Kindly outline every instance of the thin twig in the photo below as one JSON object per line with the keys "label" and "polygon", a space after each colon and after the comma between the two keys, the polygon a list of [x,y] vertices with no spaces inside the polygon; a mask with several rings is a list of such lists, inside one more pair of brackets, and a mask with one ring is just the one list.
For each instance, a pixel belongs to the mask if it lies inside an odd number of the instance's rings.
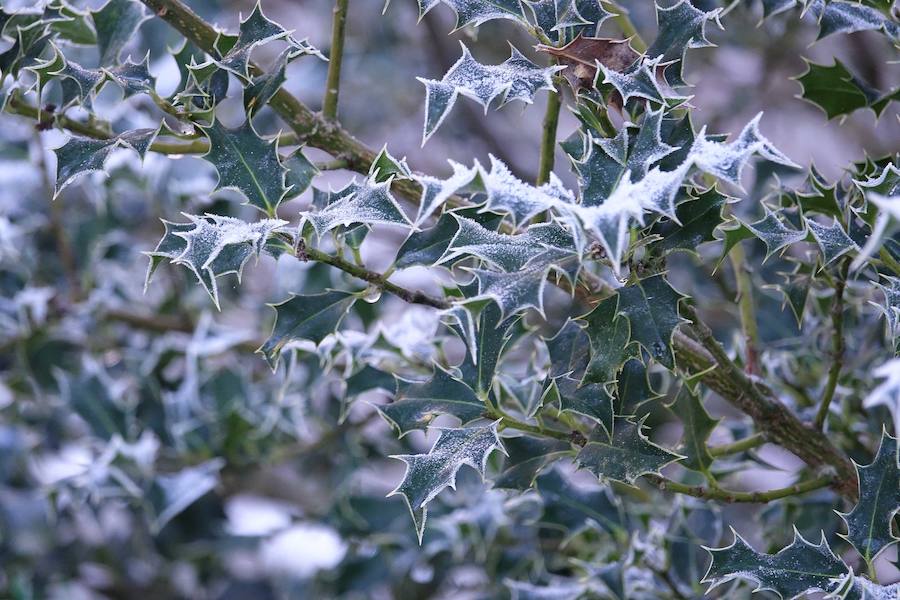
{"label": "thin twig", "polygon": [[326,119],[333,120],[337,118],[341,71],[343,56],[348,8],[348,0],[335,0],[333,13],[331,47],[329,55],[329,66],[327,76],[325,93],[323,103],[322,114]]}
{"label": "thin twig", "polygon": [[646,476],[646,479],[661,489],[667,491],[704,499],[715,500],[728,503],[765,503],[784,498],[803,494],[832,485],[834,481],[833,475],[825,475],[803,482],[798,483],[782,488],[765,491],[754,491],[748,492],[686,485],[658,475],[652,474]]}
{"label": "thin twig", "polygon": [[831,309],[831,314],[833,326],[832,345],[832,362],[822,399],[814,421],[814,427],[819,430],[823,430],[829,411],[830,405],[834,397],[839,377],[842,369],[845,349],[843,326],[844,322],[844,292],[849,271],[850,259],[845,257],[842,262],[838,276],[835,282],[835,289]]}
{"label": "thin twig", "polygon": [[541,185],[547,182],[554,167],[556,144],[557,130],[560,116],[562,87],[557,80],[557,92],[548,92],[547,104],[543,124],[539,169],[536,181],[537,185]]}

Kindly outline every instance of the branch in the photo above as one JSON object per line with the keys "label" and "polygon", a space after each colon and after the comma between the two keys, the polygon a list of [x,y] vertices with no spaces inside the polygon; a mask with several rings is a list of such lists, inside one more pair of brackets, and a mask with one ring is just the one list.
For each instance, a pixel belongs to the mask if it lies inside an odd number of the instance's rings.
{"label": "branch", "polygon": [[725,444],[718,446],[713,446],[709,448],[710,454],[714,457],[726,456],[746,451],[760,446],[766,443],[766,436],[762,433],[755,433],[755,434],[729,444]]}
{"label": "branch", "polygon": [[702,486],[692,486],[680,483],[658,475],[651,474],[644,477],[662,490],[710,500],[717,500],[729,503],[766,503],[783,498],[795,496],[826,487],[834,483],[834,476],[826,475],[785,487],[766,491],[756,491],[750,492],[734,491],[717,488],[709,488]]}
{"label": "branch", "polygon": [[746,365],[749,373],[754,374],[758,372],[758,350],[760,346],[758,325],[755,314],[752,279],[748,270],[743,249],[740,244],[736,244],[729,254],[730,261],[734,272],[737,290],[737,299],[739,307],[741,325],[744,333],[746,350]]}
{"label": "branch", "polygon": [[323,117],[330,120],[336,119],[337,115],[341,70],[342,65],[348,7],[348,0],[335,0],[335,6],[333,12],[331,47],[329,55],[329,65],[322,111]]}
{"label": "branch", "polygon": [[849,258],[844,258],[835,285],[835,292],[831,308],[831,313],[833,325],[832,348],[832,361],[822,400],[816,415],[814,423],[815,429],[823,430],[829,411],[830,405],[834,397],[839,377],[842,369],[845,350],[843,327],[844,299],[843,299],[850,262]]}
{"label": "branch", "polygon": [[560,114],[562,86],[557,82],[558,91],[548,93],[547,105],[543,123],[543,128],[539,168],[536,184],[541,185],[547,182],[554,166],[557,130]]}
{"label": "branch", "polygon": [[680,364],[695,373],[701,373],[700,379],[709,387],[749,416],[759,430],[765,432],[769,440],[780,445],[793,453],[813,468],[833,468],[836,474],[830,485],[844,498],[854,502],[858,497],[857,476],[853,462],[825,436],[804,424],[782,404],[769,388],[751,378],[731,361],[706,324],[700,320],[692,306],[682,304],[682,311],[693,323],[699,342],[690,337],[682,331],[675,331],[673,342]]}

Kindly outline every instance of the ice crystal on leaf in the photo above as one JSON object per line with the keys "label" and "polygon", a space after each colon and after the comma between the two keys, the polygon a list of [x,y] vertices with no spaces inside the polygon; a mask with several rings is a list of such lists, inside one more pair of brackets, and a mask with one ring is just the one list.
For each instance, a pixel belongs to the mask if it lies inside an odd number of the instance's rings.
{"label": "ice crystal on leaf", "polygon": [[863,407],[870,408],[883,405],[888,408],[893,416],[895,435],[900,431],[900,359],[894,358],[876,368],[872,372],[873,377],[884,380],[869,393],[863,401]]}
{"label": "ice crystal on leaf", "polygon": [[515,47],[511,46],[511,57],[499,65],[483,65],[474,59],[466,46],[461,43],[462,56],[440,80],[417,78],[426,86],[425,123],[423,134],[423,145],[438,128],[452,108],[458,95],[462,94],[478,102],[487,111],[490,103],[499,97],[501,105],[516,100],[531,103],[535,94],[542,89],[555,91],[551,76],[563,68],[558,66],[541,68],[521,54]]}
{"label": "ice crystal on leaf", "polygon": [[354,182],[333,195],[331,202],[317,211],[307,211],[300,214],[312,224],[316,232],[320,236],[337,227],[361,223],[367,225],[376,223],[389,224],[412,227],[411,223],[390,192],[391,178],[378,184],[373,177],[360,182]]}

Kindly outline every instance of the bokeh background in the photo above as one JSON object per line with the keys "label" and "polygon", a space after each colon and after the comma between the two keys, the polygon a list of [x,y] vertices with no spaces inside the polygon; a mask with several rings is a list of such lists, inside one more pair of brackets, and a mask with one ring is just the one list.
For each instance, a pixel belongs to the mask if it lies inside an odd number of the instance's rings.
{"label": "bokeh background", "polygon": [[[503,596],[501,573],[529,576],[546,540],[520,530],[535,508],[526,501],[511,504],[499,491],[485,490],[472,472],[460,474],[460,491],[447,494],[419,548],[402,500],[384,497],[402,476],[403,466],[388,454],[426,450],[432,439],[416,433],[398,442],[371,406],[358,400],[339,426],[344,383],[323,376],[320,359],[308,351],[274,375],[253,349],[268,331],[273,315],[264,303],[282,300],[291,292],[340,283],[327,270],[284,257],[248,265],[242,283],[222,279],[222,311],[217,313],[206,295],[180,267],[164,266],[144,294],[146,256],[163,232],[159,219],[180,220],[179,213],[217,212],[255,220],[257,214],[229,192],[212,193],[217,175],[210,164],[196,157],[149,156],[143,166],[125,152],[108,164],[109,176],[91,174],[51,202],[56,148],[66,140],[58,131],[35,132],[32,122],[4,114],[0,119],[0,591],[14,598],[272,598],[277,597],[450,598]],[[462,40],[482,63],[499,63],[508,56],[508,42],[541,63],[523,32],[503,20],[450,34],[455,17],[441,5],[419,22],[414,0],[392,0],[384,14],[382,0],[351,0],[339,114],[344,127],[373,148],[384,146],[416,170],[439,176],[449,174],[448,158],[466,164],[495,155],[525,181],[535,179],[545,93],[532,105],[513,104],[487,113],[462,97],[438,133],[421,148],[424,89],[415,77],[439,78],[459,57]],[[837,56],[876,88],[889,89],[900,83],[900,67],[884,63],[894,53],[882,35],[865,33],[832,37],[812,47],[816,26],[793,15],[760,24],[760,5],[749,0],[734,3],[723,32],[711,26],[708,37],[721,47],[689,51],[686,74],[693,87],[694,123],[717,133],[735,133],[760,110],[765,112],[761,129],[788,157],[833,179],[851,162],[900,150],[900,127],[895,104],[877,121],[870,111],[858,111],[844,121],[828,121],[818,108],[798,98],[804,57],[828,65]],[[431,359],[439,327],[431,312],[381,298],[386,354]],[[266,14],[328,53],[332,4],[325,0],[262,0]],[[160,20],[149,20],[126,52],[137,58],[149,51],[161,96],[174,89],[178,69],[165,49],[179,45],[181,38]],[[327,64],[307,57],[289,65],[287,89],[318,110]],[[759,452],[773,467],[744,473],[741,487],[775,487],[790,479],[796,460],[766,447]],[[120,125],[153,126],[152,111],[140,112],[110,88],[95,103],[97,112]],[[191,8],[231,32],[254,2],[189,0]],[[363,245],[363,259],[374,270],[386,268],[402,238],[396,230],[377,230]],[[774,291],[760,300],[777,316],[763,321],[763,336],[790,345],[802,343]],[[829,498],[809,503],[798,526],[809,532],[834,522]],[[355,314],[334,361],[373,331],[373,315]],[[640,32],[651,40],[656,26],[652,1],[625,2]],[[103,439],[93,411],[98,404],[121,420],[127,436]],[[437,293],[441,278],[413,268],[396,276],[398,281]],[[234,81],[219,117],[232,127],[243,119],[239,89]],[[730,508],[725,520],[738,524],[778,522],[777,516]],[[310,192],[281,207],[280,216],[295,224]],[[343,186],[353,175],[338,170],[319,177],[316,187]],[[562,140],[578,128],[575,118],[564,109],[558,136]],[[572,188],[576,181],[560,151],[555,172]],[[275,133],[280,125],[264,111],[255,124],[263,133]],[[90,48],[74,48],[66,54],[88,65],[97,61]],[[259,49],[254,58],[268,64],[280,50],[276,43]],[[746,196],[758,200],[763,188],[749,174]],[[714,325],[728,329],[735,315],[723,309]],[[34,2],[6,0],[4,10],[30,8]],[[69,266],[59,250],[62,235],[74,258]],[[516,559],[526,566],[512,572],[500,566]],[[728,301],[710,283],[710,299]],[[142,324],[122,318],[124,313],[146,317]],[[84,2],[77,6],[96,9],[102,2]],[[362,399],[383,402],[376,392]]]}

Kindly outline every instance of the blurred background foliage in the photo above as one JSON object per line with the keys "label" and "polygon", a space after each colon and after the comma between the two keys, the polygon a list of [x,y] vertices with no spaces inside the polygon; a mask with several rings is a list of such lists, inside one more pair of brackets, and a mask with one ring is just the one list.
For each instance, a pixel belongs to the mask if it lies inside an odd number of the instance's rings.
{"label": "blurred background foliage", "polygon": [[[386,296],[356,305],[340,337],[319,353],[299,344],[274,374],[255,351],[274,316],[265,303],[336,285],[338,275],[323,265],[270,256],[247,269],[240,287],[234,278],[221,281],[222,311],[217,312],[186,269],[162,268],[145,294],[146,255],[163,233],[160,220],[207,212],[253,219],[256,214],[231,192],[215,192],[215,169],[201,158],[148,155],[143,165],[129,153],[117,154],[104,174],[84,178],[53,200],[54,149],[66,139],[57,131],[36,131],[33,122],[4,114],[0,128],[0,595],[13,598],[449,598],[534,597],[516,582],[588,574],[602,597],[614,597],[620,579],[628,579],[633,598],[696,597],[707,558],[698,548],[724,540],[720,510],[688,499],[663,504],[636,490],[613,502],[590,475],[547,475],[538,491],[519,496],[483,486],[473,471],[461,471],[458,489],[432,502],[430,526],[420,549],[403,501],[385,496],[402,476],[403,465],[385,456],[425,451],[433,440],[416,431],[398,441],[372,407],[354,396],[378,404],[385,397],[368,382],[339,376],[348,353],[375,353],[385,365],[413,360],[428,364],[440,341],[456,343],[430,313]],[[341,101],[341,123],[372,148],[387,144],[416,170],[446,176],[448,158],[467,164],[497,156],[526,181],[536,174],[545,93],[530,107],[512,103],[488,118],[472,103],[462,101],[424,151],[420,147],[424,94],[415,77],[439,78],[457,58],[462,39],[482,62],[495,64],[508,57],[508,41],[543,65],[520,29],[502,20],[452,33],[453,13],[442,5],[419,22],[414,1],[393,0],[384,17],[380,0],[351,0]],[[816,26],[793,18],[760,21],[762,3],[746,1],[731,10],[727,31],[709,30],[720,49],[690,53],[685,76],[694,85],[694,125],[734,134],[760,110],[766,110],[763,131],[787,156],[833,180],[852,162],[900,151],[900,128],[895,105],[876,123],[871,111],[857,111],[844,121],[826,121],[820,109],[798,98],[804,56],[823,64],[836,56],[880,90],[900,83],[897,65],[882,66],[890,42],[872,31],[833,37],[811,48]],[[823,526],[836,533],[833,493],[824,491],[766,509],[727,507],[727,522],[749,525],[752,540],[775,549],[790,541],[790,522],[813,539]],[[759,291],[760,324],[773,362],[804,361],[803,345],[827,343],[800,333],[778,289]],[[332,4],[325,0],[266,0],[266,14],[328,53]],[[162,20],[150,19],[124,52],[138,58],[148,52],[161,96],[174,90],[179,71],[168,51],[181,40]],[[673,286],[704,296],[716,329],[735,326],[730,274],[715,278],[697,268],[673,269]],[[742,477],[744,486],[787,481],[799,464],[785,452],[765,446]],[[286,88],[318,109],[327,65],[316,59],[291,63]],[[97,112],[130,128],[157,124],[108,88],[94,101]],[[252,2],[193,0],[188,4],[208,20],[233,32]],[[375,271],[389,265],[402,238],[386,229],[368,237],[362,257]],[[650,40],[656,26],[652,2],[624,2],[639,30]],[[235,81],[218,113],[231,126],[243,119]],[[397,277],[438,292],[440,282],[414,268]],[[762,168],[747,184],[749,197],[759,199],[771,180]],[[789,264],[775,258],[756,275],[772,285]],[[96,48],[75,45],[66,54],[85,65],[97,64]],[[884,324],[875,315],[855,329],[861,338],[880,335]],[[344,171],[323,173],[317,187],[342,186],[350,176]],[[255,123],[262,133],[276,133],[275,116],[263,111]],[[578,120],[563,110],[559,139],[576,130]],[[556,173],[568,183],[575,180],[559,150]],[[280,210],[292,222],[309,193]],[[262,47],[255,58],[268,64],[280,49]],[[747,586],[719,591],[725,597],[747,597]],[[5,11],[31,7],[27,0],[6,0]],[[650,415],[665,437],[666,410]],[[568,312],[562,299],[548,311],[558,319]],[[756,203],[744,202],[739,210],[763,216]],[[862,378],[870,355],[853,358]],[[629,502],[633,523],[623,517],[617,502]],[[749,250],[758,264],[765,249],[756,243]],[[386,326],[375,326],[375,314],[390,315]],[[723,405],[711,408],[718,415],[736,413]],[[81,1],[79,8],[97,9],[101,2]]]}

